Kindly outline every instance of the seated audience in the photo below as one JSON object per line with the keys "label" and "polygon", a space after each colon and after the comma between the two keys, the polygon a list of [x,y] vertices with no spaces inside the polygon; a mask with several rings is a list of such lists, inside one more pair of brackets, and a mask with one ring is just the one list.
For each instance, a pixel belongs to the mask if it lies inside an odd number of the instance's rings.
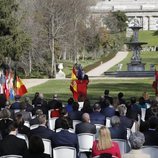
{"label": "seated audience", "polygon": [[68,117],[69,116],[71,120],[81,120],[82,116],[82,113],[83,112],[79,111],[79,106],[78,102],[73,102],[72,107],[73,110],[72,111],[68,113]]}
{"label": "seated audience", "polygon": [[150,108],[149,108],[146,110],[145,119],[147,121],[152,117],[154,117],[152,116],[158,117],[158,102],[156,100],[152,100],[154,101],[151,101],[151,105]]}
{"label": "seated audience", "polygon": [[27,135],[28,139],[30,135],[30,128],[24,125],[24,120],[22,114],[18,114],[17,116],[16,114],[15,121],[17,125],[18,131],[18,133]]}
{"label": "seated audience", "polygon": [[11,104],[10,110],[11,109],[20,109],[20,98],[22,98],[18,95],[15,95],[14,99],[16,100]]}
{"label": "seated audience", "polygon": [[92,124],[100,124],[104,125],[106,121],[105,117],[101,112],[101,108],[99,103],[95,103],[93,107],[93,111],[94,112],[90,113],[90,119]]}
{"label": "seated audience", "polygon": [[123,154],[123,158],[150,158],[150,155],[146,154],[147,153],[142,153],[142,151],[138,149],[141,149],[145,141],[145,138],[143,133],[139,132],[134,132],[136,133],[131,133],[130,138],[129,136],[129,141],[131,145],[132,150],[128,153]]}
{"label": "seated audience", "polygon": [[105,102],[107,100],[109,100],[111,105],[113,105],[113,98],[108,94],[110,93],[109,90],[105,90],[104,93],[104,98]]}
{"label": "seated audience", "polygon": [[118,139],[127,139],[127,130],[124,126],[120,125],[120,118],[118,116],[114,116],[112,117],[110,123],[111,121],[111,126],[113,126],[109,128],[111,134],[111,138],[113,139],[117,138]]}
{"label": "seated audience", "polygon": [[51,140],[52,135],[54,132],[52,130],[48,129],[46,125],[47,121],[46,116],[45,114],[41,115],[40,115],[38,119],[39,119],[39,127],[36,128],[31,130],[30,133],[31,137],[33,135],[37,135],[41,137],[42,138],[50,139]]}
{"label": "seated audience", "polygon": [[62,119],[61,117],[61,124],[62,128],[61,126],[62,129],[59,131],[53,134],[52,141],[52,148],[59,146],[68,146],[75,147],[77,152],[77,156],[78,154],[79,149],[78,138],[76,134],[69,131],[70,126],[69,125],[67,118],[63,117]]}
{"label": "seated audience", "polygon": [[23,155],[27,149],[27,145],[25,141],[26,140],[21,139],[17,137],[16,136],[18,130],[17,128],[17,124],[15,123],[13,123],[9,125],[9,135],[4,138],[0,143],[0,156],[7,155],[20,155],[24,156]]}
{"label": "seated audience", "polygon": [[74,101],[75,100],[71,97],[70,97],[67,102],[66,109],[66,110],[68,113],[72,111],[73,111],[72,105]]}
{"label": "seated audience", "polygon": [[25,103],[23,102],[22,101],[19,105],[20,109],[20,111],[14,114],[15,116],[15,117],[19,114],[21,114],[25,122],[26,121],[30,121],[31,120],[31,116],[30,112],[27,112],[25,107]]}
{"label": "seated audience", "polygon": [[4,138],[9,134],[9,130],[8,129],[9,125],[13,123],[13,120],[9,117],[11,117],[11,112],[7,109],[3,109],[0,113],[0,129],[1,137]]}
{"label": "seated audience", "polygon": [[69,128],[72,128],[73,130],[73,122],[68,115],[68,113],[64,107],[60,110],[60,117],[55,120],[55,130],[61,128],[62,128],[61,121],[62,123],[62,118],[66,118],[69,124]]}
{"label": "seated audience", "polygon": [[118,94],[118,98],[117,96],[118,100],[118,105],[122,104],[126,104],[126,100],[124,98],[124,93],[120,92]]}
{"label": "seated audience", "polygon": [[109,100],[105,100],[104,102],[104,106],[101,111],[101,113],[106,117],[104,118],[108,117],[111,117],[115,115],[115,108],[110,104]]}
{"label": "seated audience", "polygon": [[82,122],[76,125],[75,133],[78,134],[83,133],[87,133],[96,134],[96,126],[95,125],[90,123],[90,117],[88,113],[84,113],[82,116]]}
{"label": "seated audience", "polygon": [[114,143],[111,138],[109,129],[104,126],[102,126],[99,130],[99,139],[94,141],[93,143],[92,152],[92,156],[95,157],[93,156],[98,156],[105,153],[111,154],[113,156],[117,156],[115,157],[121,158],[120,150],[118,145],[115,141]]}
{"label": "seated audience", "polygon": [[44,153],[44,145],[42,140],[41,137],[37,136],[32,136],[29,141],[29,148],[25,153],[23,157],[24,158],[50,158],[50,155]]}
{"label": "seated audience", "polygon": [[148,130],[147,130],[143,132],[145,136],[145,141],[144,145],[153,145],[158,146],[158,131],[156,130],[158,126],[158,118],[156,117],[151,117],[149,120],[149,126]]}
{"label": "seated audience", "polygon": [[92,108],[90,104],[90,101],[87,97],[84,101],[82,109],[81,108],[82,113],[89,113],[93,112]]}
{"label": "seated audience", "polygon": [[125,104],[122,104],[118,106],[118,110],[120,118],[121,125],[125,127],[126,128],[130,128],[130,130],[133,125],[134,121],[135,120],[129,119],[131,118],[126,117],[127,107],[126,108]]}
{"label": "seated audience", "polygon": [[33,112],[33,107],[31,103],[30,105],[30,98],[29,97],[25,97],[25,101],[24,102],[26,111],[29,112],[33,113],[31,112]]}
{"label": "seated audience", "polygon": [[35,113],[34,119],[33,117],[30,121],[30,126],[37,124],[39,124],[39,118],[38,117],[43,114],[43,111],[41,109],[37,109]]}
{"label": "seated audience", "polygon": [[39,97],[39,92],[37,92],[34,94],[34,98],[32,100],[32,105],[35,105],[38,97]]}

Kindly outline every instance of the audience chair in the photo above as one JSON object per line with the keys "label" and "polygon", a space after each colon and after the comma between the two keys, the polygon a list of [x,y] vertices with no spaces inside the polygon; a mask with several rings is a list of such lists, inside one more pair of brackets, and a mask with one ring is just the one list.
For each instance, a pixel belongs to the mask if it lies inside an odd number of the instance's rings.
{"label": "audience chair", "polygon": [[112,139],[113,141],[118,143],[120,150],[121,155],[125,153],[127,153],[131,150],[130,145],[129,145],[127,140],[123,139]]}
{"label": "audience chair", "polygon": [[84,102],[78,102],[79,106],[79,109],[78,109],[80,112],[83,107]]}
{"label": "audience chair", "polygon": [[39,124],[35,124],[30,126],[30,130],[32,130],[39,127]]}
{"label": "audience chair", "polygon": [[23,158],[23,156],[17,155],[4,155],[6,156],[1,156],[0,158]]}
{"label": "audience chair", "polygon": [[79,134],[78,135],[79,149],[80,152],[91,152],[92,146],[93,146],[93,142],[95,139],[95,135],[90,133],[81,133]]}
{"label": "audience chair", "polygon": [[100,124],[96,124],[95,123],[96,129],[95,139],[99,138],[98,137],[98,133],[99,129],[104,125]]}
{"label": "audience chair", "polygon": [[145,121],[146,109],[145,108],[141,108],[141,120],[144,121]]}
{"label": "audience chair", "polygon": [[42,139],[42,140],[44,144],[44,153],[51,155],[49,156],[52,157],[52,153],[51,140],[43,138]]}
{"label": "audience chair", "polygon": [[49,129],[54,130],[55,128],[55,122],[58,117],[55,117],[48,119],[48,125]]}
{"label": "audience chair", "polygon": [[110,117],[106,117],[106,127],[109,127],[107,128],[111,127]]}
{"label": "audience chair", "polygon": [[30,124],[29,121],[24,121],[24,125],[28,127],[29,128],[30,128]]}
{"label": "audience chair", "polygon": [[76,125],[82,122],[79,120],[73,120],[73,129],[75,130]]}
{"label": "audience chair", "polygon": [[150,155],[150,158],[157,158],[158,156],[158,146],[144,146],[140,149],[139,150],[143,151],[141,152],[149,155]]}
{"label": "audience chair", "polygon": [[17,133],[16,137],[17,137],[26,141],[27,147],[29,147],[28,143],[29,145],[29,143],[27,135],[23,134]]}
{"label": "audience chair", "polygon": [[64,157],[71,158],[76,158],[76,149],[74,147],[64,146],[61,146],[53,148],[53,158],[66,158]]}

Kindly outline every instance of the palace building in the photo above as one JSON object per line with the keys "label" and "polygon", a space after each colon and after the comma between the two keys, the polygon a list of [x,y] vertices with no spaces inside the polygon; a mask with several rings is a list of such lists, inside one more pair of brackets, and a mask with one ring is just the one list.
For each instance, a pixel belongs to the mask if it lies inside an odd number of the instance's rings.
{"label": "palace building", "polygon": [[95,16],[100,17],[102,17],[102,15],[106,15],[109,12],[114,12],[119,10],[125,13],[128,18],[129,22],[129,26],[133,24],[135,19],[136,20],[140,22],[139,23],[143,28],[143,30],[158,30],[158,0],[98,0],[95,6],[91,6],[90,9],[91,13]]}

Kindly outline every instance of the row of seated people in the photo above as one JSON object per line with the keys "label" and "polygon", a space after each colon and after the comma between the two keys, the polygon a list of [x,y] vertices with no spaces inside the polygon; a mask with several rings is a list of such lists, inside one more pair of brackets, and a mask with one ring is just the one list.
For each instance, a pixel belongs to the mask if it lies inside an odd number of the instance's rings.
{"label": "row of seated people", "polygon": [[[19,132],[17,122],[15,121],[9,125],[9,134],[4,138],[0,141],[0,155],[21,155],[25,158],[25,157],[34,158],[38,157],[39,158],[49,158],[51,155],[44,154],[44,146],[42,142],[43,133],[40,133],[38,129],[34,129],[32,134],[29,139],[29,143],[28,148],[25,141],[15,136]],[[110,131],[107,127],[103,126],[99,128],[99,135],[98,139],[94,140],[93,144],[92,145],[92,153],[86,155],[89,156],[92,154],[92,157],[100,156],[107,156],[109,157],[116,156],[116,158],[137,158],[141,156],[145,158],[151,158],[150,155],[142,153],[142,151],[137,149],[140,149],[145,141],[145,137],[144,137],[143,133],[140,132],[132,133],[129,138],[130,144],[133,150],[132,149],[129,153],[123,154],[121,156],[120,148],[116,141],[112,141]],[[52,149],[58,146],[70,146],[75,148],[77,152],[77,153],[76,157],[80,157],[79,152],[79,144],[77,135],[75,133],[69,132],[69,124],[67,119],[63,119],[61,120],[62,126],[62,130],[58,132],[54,132],[48,129],[46,133],[46,130],[42,132],[45,132],[52,141]],[[86,144],[86,138],[84,141],[85,141]],[[43,117],[42,114],[41,117]]]}
{"label": "row of seated people", "polygon": [[[93,124],[97,124],[106,125],[106,117],[103,112],[108,111],[108,114],[112,113],[114,114],[110,117],[117,115],[119,116],[119,121],[115,121],[116,122],[121,122],[119,123],[112,123],[113,125],[113,132],[111,129],[112,138],[119,138],[126,139],[127,128],[130,129],[135,121],[137,124],[137,118],[133,119],[127,115],[126,117],[128,109],[124,104],[119,105],[117,108],[118,111],[115,110],[114,107],[108,106],[104,108],[101,109],[101,107],[100,103],[95,103],[93,107],[93,111],[89,112],[90,118],[90,122]],[[154,112],[154,108],[158,106],[156,101],[152,103],[150,108],[146,112],[148,117],[147,118],[146,122],[140,121],[140,131],[145,133],[148,136],[146,140],[147,144],[154,145],[158,145],[155,138],[156,138],[157,132],[156,127],[157,129],[157,118]],[[71,129],[72,127],[73,129],[72,120],[81,120],[82,114],[85,111],[78,111],[79,106],[77,102],[73,102],[72,106],[72,110],[74,110],[67,113],[68,109],[66,105],[66,108],[61,108],[60,113],[60,117],[66,116],[68,115],[69,117]],[[17,117],[20,113],[25,121],[29,121],[31,125],[35,124],[39,124],[38,118],[38,114],[39,115],[43,113],[42,109],[38,108],[36,111],[36,117],[32,119],[31,120],[30,112],[26,112],[24,104],[20,104],[21,108],[22,106],[22,111],[15,113],[15,117],[11,119],[19,118]],[[10,118],[10,114],[5,109],[0,112],[0,117],[3,118],[0,122],[0,129],[3,129],[2,136],[3,138],[3,133],[5,130],[3,123],[6,122],[6,118]],[[60,119],[57,119],[55,125],[55,130],[59,128],[60,128]],[[153,133],[155,137],[152,142],[152,140],[149,136],[153,135]],[[133,111],[133,113],[138,115],[140,113],[137,113]],[[107,110],[108,107],[111,110]],[[117,128],[119,130],[116,130],[116,126]],[[111,113],[110,111],[114,111]],[[136,106],[137,108],[137,105],[133,105]],[[118,136],[113,136],[116,135]],[[116,120],[116,116],[115,119]]]}

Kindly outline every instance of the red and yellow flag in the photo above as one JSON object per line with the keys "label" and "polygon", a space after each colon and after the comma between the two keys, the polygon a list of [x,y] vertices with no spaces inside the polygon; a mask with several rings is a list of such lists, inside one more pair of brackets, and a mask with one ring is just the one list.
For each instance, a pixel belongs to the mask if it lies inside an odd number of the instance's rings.
{"label": "red and yellow flag", "polygon": [[15,83],[16,87],[15,91],[16,95],[23,96],[26,92],[27,94],[27,90],[21,79],[17,76],[16,77],[16,85]]}
{"label": "red and yellow flag", "polygon": [[71,78],[70,90],[72,91],[74,100],[76,100],[77,102],[78,98],[77,85],[77,81],[76,83],[77,80],[76,71],[74,67],[73,67],[72,71]]}

